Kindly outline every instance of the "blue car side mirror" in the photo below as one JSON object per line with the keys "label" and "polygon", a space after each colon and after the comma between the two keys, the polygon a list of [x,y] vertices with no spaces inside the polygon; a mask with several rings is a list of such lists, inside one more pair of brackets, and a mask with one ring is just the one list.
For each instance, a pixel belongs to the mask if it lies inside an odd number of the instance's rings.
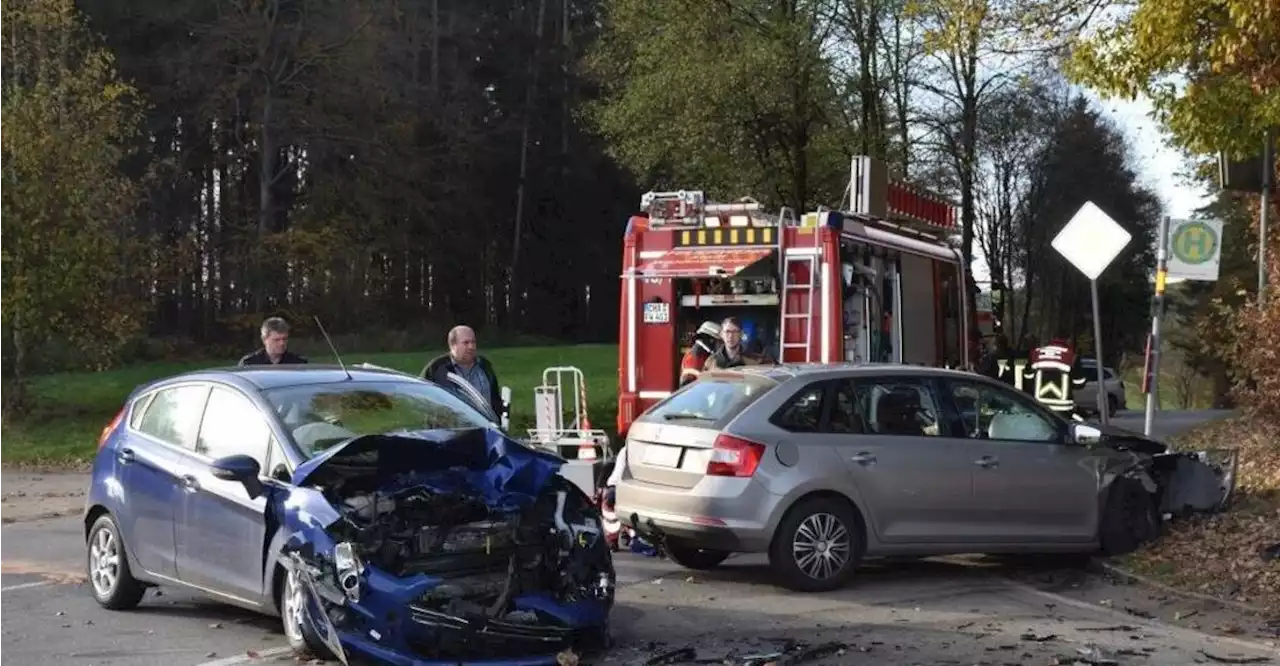
{"label": "blue car side mirror", "polygon": [[210,465],[214,477],[221,480],[239,482],[244,486],[250,498],[255,499],[263,493],[263,486],[260,479],[261,469],[259,464],[253,457],[246,455],[231,455],[214,460]]}

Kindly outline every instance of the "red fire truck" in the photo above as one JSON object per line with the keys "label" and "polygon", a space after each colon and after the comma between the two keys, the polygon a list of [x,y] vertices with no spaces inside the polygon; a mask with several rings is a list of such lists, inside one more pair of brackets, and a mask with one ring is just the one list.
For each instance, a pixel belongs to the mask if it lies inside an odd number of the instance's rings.
{"label": "red fire truck", "polygon": [[958,231],[958,209],[940,196],[888,178],[884,164],[867,156],[853,158],[849,211],[822,210],[797,216],[787,208],[771,215],[749,198],[736,203],[711,203],[698,191],[651,192],[642,196],[641,213],[630,218],[625,232],[620,317],[618,428],[622,438],[638,414],[676,390],[680,359],[700,322],[733,316],[743,323],[747,347],[783,363],[880,362],[959,366],[976,361],[976,327],[971,318],[972,279],[950,237]]}

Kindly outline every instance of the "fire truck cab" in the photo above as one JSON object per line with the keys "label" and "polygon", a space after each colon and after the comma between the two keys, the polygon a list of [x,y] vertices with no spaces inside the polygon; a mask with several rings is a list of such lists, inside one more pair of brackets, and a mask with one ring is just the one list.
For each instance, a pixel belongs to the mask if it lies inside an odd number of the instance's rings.
{"label": "fire truck cab", "polygon": [[625,232],[620,314],[618,430],[624,439],[632,421],[647,408],[671,395],[677,387],[680,359],[691,343],[692,332],[703,322],[735,317],[743,324],[746,350],[781,363],[887,362],[959,367],[976,360],[975,327],[971,319],[971,277],[950,236],[957,231],[957,208],[940,196],[888,178],[884,163],[861,155],[852,160],[849,211],[811,211],[797,217],[789,208],[772,215],[750,198],[734,203],[709,203],[700,191],[650,192],[641,197],[641,213],[630,218]]}

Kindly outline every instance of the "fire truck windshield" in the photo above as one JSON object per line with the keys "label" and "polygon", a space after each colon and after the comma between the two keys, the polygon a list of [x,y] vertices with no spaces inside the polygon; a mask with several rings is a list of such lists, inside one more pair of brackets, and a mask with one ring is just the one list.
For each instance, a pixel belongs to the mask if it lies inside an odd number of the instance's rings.
{"label": "fire truck windshield", "polygon": [[642,416],[640,420],[648,422],[701,422],[711,427],[719,427],[726,423],[765,393],[777,383],[773,380],[762,376],[725,373],[714,375],[706,375],[661,403],[656,405]]}

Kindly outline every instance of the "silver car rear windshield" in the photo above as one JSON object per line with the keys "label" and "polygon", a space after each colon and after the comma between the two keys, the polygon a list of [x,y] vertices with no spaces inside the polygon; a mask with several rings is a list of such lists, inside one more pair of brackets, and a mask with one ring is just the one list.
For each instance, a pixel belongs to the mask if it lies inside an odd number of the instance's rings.
{"label": "silver car rear windshield", "polygon": [[704,376],[653,407],[642,415],[638,421],[657,423],[676,423],[696,427],[721,428],[776,385],[777,381],[757,375],[723,374],[725,375]]}

